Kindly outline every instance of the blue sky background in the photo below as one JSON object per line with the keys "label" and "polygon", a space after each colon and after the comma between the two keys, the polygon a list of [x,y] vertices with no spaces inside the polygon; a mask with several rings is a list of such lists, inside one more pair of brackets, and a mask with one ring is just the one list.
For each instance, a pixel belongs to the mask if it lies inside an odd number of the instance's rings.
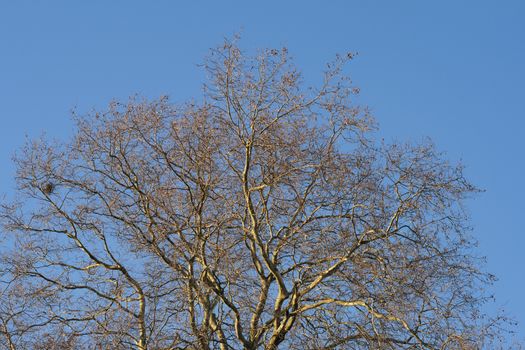
{"label": "blue sky background", "polygon": [[[500,278],[494,289],[498,303],[525,326],[525,238],[522,220],[525,215],[525,118],[525,0],[475,1],[243,1],[19,1],[0,0],[0,193],[13,193],[13,169],[10,159],[14,151],[23,144],[26,135],[34,137],[46,132],[48,136],[65,139],[72,134],[71,108],[83,114],[94,108],[103,108],[112,98],[123,99],[137,93],[152,98],[167,94],[176,102],[199,95],[204,75],[197,66],[210,48],[220,43],[224,37],[240,31],[243,38],[241,45],[246,48],[287,46],[307,80],[316,80],[327,61],[337,53],[358,50],[359,56],[349,65],[349,72],[362,91],[360,102],[370,106],[387,140],[419,140],[428,135],[453,160],[462,160],[472,181],[487,191],[469,203],[475,234],[480,242],[479,252],[488,257],[488,269]],[[525,338],[525,331],[520,331],[519,338]]]}

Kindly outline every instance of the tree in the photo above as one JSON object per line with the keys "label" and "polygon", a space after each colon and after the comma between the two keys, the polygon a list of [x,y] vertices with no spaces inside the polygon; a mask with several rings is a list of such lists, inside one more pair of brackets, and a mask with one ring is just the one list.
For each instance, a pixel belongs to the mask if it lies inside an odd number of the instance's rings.
{"label": "tree", "polygon": [[476,189],[464,177],[461,166],[448,163],[429,141],[420,145],[376,143],[373,136],[374,122],[368,111],[352,101],[359,92],[341,70],[353,55],[339,56],[327,67],[320,87],[304,89],[301,75],[289,61],[286,50],[264,50],[254,57],[244,55],[234,42],[227,41],[208,56],[205,66],[210,78],[201,101],[174,106],[165,98],[150,102],[134,98],[128,103],[112,103],[107,112],[75,117],[77,127],[74,139],[66,144],[41,140],[29,142],[16,158],[18,198],[3,204],[2,215],[6,241],[2,259],[3,302],[0,308],[0,335],[6,338],[0,348],[209,349],[480,349],[497,338],[500,319],[491,320],[480,311],[486,297],[482,290],[493,278],[479,269],[479,261],[472,253],[474,242],[462,204]]}

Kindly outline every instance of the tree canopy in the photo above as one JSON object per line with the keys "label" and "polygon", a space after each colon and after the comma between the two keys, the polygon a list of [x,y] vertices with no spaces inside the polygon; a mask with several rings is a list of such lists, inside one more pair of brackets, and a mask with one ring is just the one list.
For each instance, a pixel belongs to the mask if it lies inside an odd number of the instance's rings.
{"label": "tree canopy", "polygon": [[18,196],[2,204],[3,240],[1,262],[0,349],[276,349],[478,349],[496,346],[501,319],[489,319],[481,310],[487,297],[483,289],[492,281],[473,252],[474,242],[463,205],[466,198],[478,190],[464,177],[462,166],[450,163],[431,143],[386,143],[375,138],[376,125],[368,110],[355,102],[359,90],[342,70],[353,54],[339,56],[325,68],[320,86],[307,88],[285,49],[265,49],[250,57],[233,42],[229,41],[212,50],[204,66],[209,76],[201,97],[184,104],[172,104],[167,98],[151,101],[135,98],[126,103],[113,102],[106,111],[75,117],[76,133],[69,142],[54,142],[43,139],[31,141],[16,155]]}

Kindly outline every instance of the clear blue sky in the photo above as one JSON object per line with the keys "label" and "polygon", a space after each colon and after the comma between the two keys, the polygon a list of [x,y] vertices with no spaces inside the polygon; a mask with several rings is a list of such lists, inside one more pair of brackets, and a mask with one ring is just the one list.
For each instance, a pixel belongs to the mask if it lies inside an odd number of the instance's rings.
{"label": "clear blue sky", "polygon": [[69,111],[75,106],[80,113],[102,107],[113,98],[125,99],[136,92],[151,98],[167,93],[176,101],[199,95],[203,75],[197,66],[209,48],[221,42],[224,37],[241,30],[244,48],[287,46],[308,80],[317,77],[326,62],[339,52],[358,51],[359,55],[348,70],[362,90],[361,102],[370,106],[387,139],[416,140],[428,135],[454,160],[462,159],[473,182],[487,191],[470,203],[475,233],[480,242],[479,251],[488,257],[488,269],[501,278],[495,287],[496,299],[525,326],[525,238],[522,220],[525,214],[524,174],[525,170],[525,1],[420,1],[210,1],[12,1],[0,1],[0,193],[12,193],[14,171],[9,158],[24,141],[26,135],[37,136],[44,132],[53,137],[66,138],[72,133]]}

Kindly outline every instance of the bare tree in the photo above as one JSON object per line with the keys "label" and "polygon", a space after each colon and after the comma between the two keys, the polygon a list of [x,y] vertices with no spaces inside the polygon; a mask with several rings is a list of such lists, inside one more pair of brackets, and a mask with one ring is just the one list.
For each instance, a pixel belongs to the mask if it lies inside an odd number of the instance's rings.
{"label": "bare tree", "polygon": [[284,50],[263,50],[253,58],[245,55],[230,41],[212,51],[205,65],[210,78],[201,101],[173,106],[165,97],[151,103],[134,98],[127,104],[113,103],[107,112],[75,117],[77,130],[70,143],[55,143],[44,140],[31,141],[16,158],[18,197],[1,207],[6,239],[2,253],[2,302],[0,306],[0,349],[46,348],[151,349],[479,349],[494,346],[501,320],[489,320],[480,310],[486,298],[483,289],[493,278],[479,269],[480,261],[472,255],[473,240],[462,204],[465,198],[477,190],[464,178],[461,166],[449,164],[430,142],[417,145],[376,143],[373,138],[374,123],[367,110],[356,105],[353,100],[358,91],[341,71],[352,55],[341,56],[327,66],[320,87],[307,89]]}

